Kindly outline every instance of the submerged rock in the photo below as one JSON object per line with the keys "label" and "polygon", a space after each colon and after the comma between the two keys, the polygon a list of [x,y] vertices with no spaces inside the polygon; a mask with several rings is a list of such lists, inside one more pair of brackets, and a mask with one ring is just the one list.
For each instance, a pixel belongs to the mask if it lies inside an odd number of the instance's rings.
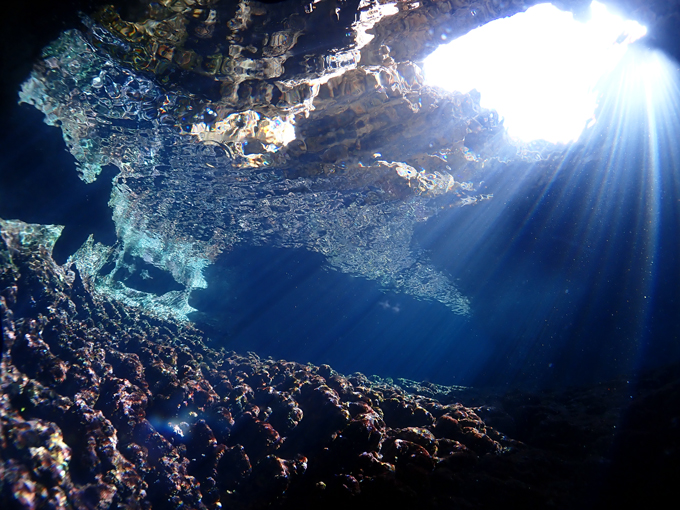
{"label": "submerged rock", "polygon": [[[77,272],[55,264],[49,256],[50,228],[4,222],[0,250],[0,301],[3,337],[0,413],[0,505],[4,508],[260,508],[351,507],[438,508],[451,505],[493,509],[501,504],[529,508],[569,508],[595,506],[627,497],[641,497],[649,486],[664,493],[678,449],[670,418],[677,406],[677,373],[661,372],[638,389],[631,407],[627,384],[574,391],[560,395],[493,394],[462,388],[435,387],[440,398],[434,399],[432,385],[401,381],[413,394],[394,384],[356,374],[347,378],[326,365],[317,367],[212,349],[201,332],[186,324],[162,321],[114,301],[91,295],[83,288]],[[650,441],[646,449],[635,446],[640,438]],[[618,476],[632,483],[621,490]],[[633,483],[644,468],[643,485]],[[485,421],[484,416],[499,423],[499,430]]]}

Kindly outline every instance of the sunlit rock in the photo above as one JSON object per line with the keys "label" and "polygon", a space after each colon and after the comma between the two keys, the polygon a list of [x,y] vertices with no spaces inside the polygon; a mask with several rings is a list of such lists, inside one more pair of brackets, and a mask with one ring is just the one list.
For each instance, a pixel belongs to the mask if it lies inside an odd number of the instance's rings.
{"label": "sunlit rock", "polygon": [[[46,123],[59,126],[84,181],[93,182],[106,164],[118,167],[110,203],[119,241],[111,248],[89,241],[72,257],[89,288],[162,315],[184,318],[194,310],[188,303],[191,290],[208,285],[201,272],[222,253],[239,244],[302,248],[323,254],[332,268],[379,282],[383,288],[442,303],[458,314],[470,314],[470,302],[447,275],[435,268],[412,242],[415,226],[446,208],[480,204],[494,196],[483,184],[485,177],[512,159],[538,160],[553,149],[549,144],[518,146],[510,142],[496,112],[481,107],[479,93],[447,92],[425,85],[421,63],[436,47],[494,19],[515,14],[537,3],[457,0],[437,2],[290,2],[276,3],[176,0],[145,5],[125,19],[111,6],[84,20],[87,30],[66,32],[48,48],[21,90],[20,99],[44,112]],[[170,275],[179,288],[154,296],[126,284],[133,274],[143,279],[153,267]]]}

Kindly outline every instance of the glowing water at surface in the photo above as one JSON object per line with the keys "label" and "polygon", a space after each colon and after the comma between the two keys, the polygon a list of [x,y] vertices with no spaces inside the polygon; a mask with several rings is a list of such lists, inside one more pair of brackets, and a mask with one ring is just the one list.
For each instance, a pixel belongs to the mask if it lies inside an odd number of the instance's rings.
{"label": "glowing water at surface", "polygon": [[540,4],[512,17],[493,21],[436,50],[425,60],[425,72],[428,83],[447,89],[466,92],[476,88],[481,94],[482,107],[496,109],[503,118],[511,136],[526,141],[541,139],[555,143],[565,143],[577,139],[588,122],[593,120],[597,102],[596,86],[599,80],[607,75],[624,56],[628,44],[646,35],[646,28],[634,21],[625,21],[607,11],[604,5],[594,1],[591,6],[592,17],[586,24],[574,20],[571,13],[562,11],[550,4]]}

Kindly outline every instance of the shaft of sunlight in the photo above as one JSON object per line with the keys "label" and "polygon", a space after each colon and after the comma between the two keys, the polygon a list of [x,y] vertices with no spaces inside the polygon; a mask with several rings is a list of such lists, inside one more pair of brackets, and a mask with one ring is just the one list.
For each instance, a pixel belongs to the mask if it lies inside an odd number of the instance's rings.
{"label": "shaft of sunlight", "polygon": [[481,93],[482,107],[497,110],[512,137],[526,142],[541,139],[554,143],[566,143],[577,139],[585,127],[593,121],[598,99],[597,83],[614,69],[625,53],[628,45],[646,34],[646,28],[634,21],[626,21],[608,11],[604,5],[594,1],[591,5],[591,18],[586,22],[575,21],[571,13],[560,10],[551,4],[540,4],[512,17],[496,20],[472,31],[447,45],[442,45],[425,60],[425,76],[429,84],[453,91],[468,92],[474,89]]}

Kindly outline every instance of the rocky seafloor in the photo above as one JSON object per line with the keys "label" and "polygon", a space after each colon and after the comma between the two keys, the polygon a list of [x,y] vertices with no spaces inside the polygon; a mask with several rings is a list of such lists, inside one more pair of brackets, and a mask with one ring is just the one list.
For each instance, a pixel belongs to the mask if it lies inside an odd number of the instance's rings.
{"label": "rocky seafloor", "polygon": [[624,503],[649,508],[671,496],[678,479],[677,468],[680,457],[680,380],[676,366],[630,379],[557,393],[494,392],[408,381],[386,381],[357,374],[343,376],[327,365],[315,366],[219,350],[199,331],[189,326],[159,320],[116,303],[94,298],[84,289],[76,270],[54,264],[45,228],[4,222],[0,245],[0,308],[3,332],[0,410],[0,509],[210,508],[601,508]]}

